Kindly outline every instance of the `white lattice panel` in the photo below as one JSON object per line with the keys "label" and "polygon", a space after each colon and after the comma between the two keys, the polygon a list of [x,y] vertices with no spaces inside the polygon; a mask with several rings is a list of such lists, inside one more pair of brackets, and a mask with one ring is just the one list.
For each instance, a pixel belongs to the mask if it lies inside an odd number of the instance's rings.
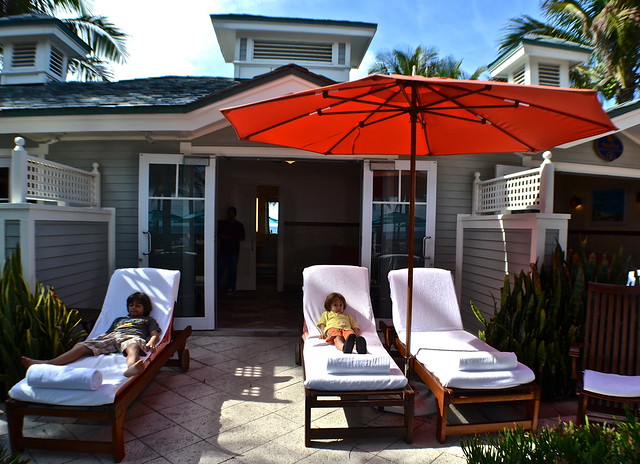
{"label": "white lattice panel", "polygon": [[95,174],[39,158],[29,156],[27,163],[27,198],[34,200],[46,200],[84,205],[97,206],[96,178]]}
{"label": "white lattice panel", "polygon": [[481,182],[477,184],[477,198],[476,213],[492,213],[518,210],[539,209],[540,199],[540,187],[541,169],[537,168]]}

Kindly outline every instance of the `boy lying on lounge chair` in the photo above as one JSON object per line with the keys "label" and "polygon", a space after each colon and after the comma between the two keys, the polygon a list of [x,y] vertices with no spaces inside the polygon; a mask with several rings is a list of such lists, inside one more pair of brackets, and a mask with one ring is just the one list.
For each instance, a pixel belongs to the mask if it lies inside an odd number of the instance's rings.
{"label": "boy lying on lounge chair", "polygon": [[51,360],[37,360],[21,356],[21,362],[26,370],[33,364],[66,365],[85,356],[122,352],[126,357],[127,368],[124,372],[124,377],[130,377],[138,375],[144,371],[144,363],[140,358],[141,354],[153,353],[159,340],[160,327],[155,319],[149,316],[152,309],[152,304],[149,296],[141,292],[135,292],[127,298],[128,316],[120,317],[115,319],[107,332],[94,339],[86,340],[78,343],[68,351]]}

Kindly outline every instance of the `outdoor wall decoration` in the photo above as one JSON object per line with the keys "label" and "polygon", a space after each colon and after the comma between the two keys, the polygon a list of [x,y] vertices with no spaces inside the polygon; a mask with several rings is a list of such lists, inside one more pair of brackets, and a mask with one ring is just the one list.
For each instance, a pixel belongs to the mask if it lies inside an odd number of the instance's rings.
{"label": "outdoor wall decoration", "polygon": [[625,190],[618,187],[618,189],[597,190],[593,192],[592,221],[600,223],[623,223],[625,219]]}
{"label": "outdoor wall decoration", "polygon": [[615,160],[621,156],[624,148],[621,140],[615,135],[612,134],[595,140],[594,147],[596,154],[603,159],[610,162]]}

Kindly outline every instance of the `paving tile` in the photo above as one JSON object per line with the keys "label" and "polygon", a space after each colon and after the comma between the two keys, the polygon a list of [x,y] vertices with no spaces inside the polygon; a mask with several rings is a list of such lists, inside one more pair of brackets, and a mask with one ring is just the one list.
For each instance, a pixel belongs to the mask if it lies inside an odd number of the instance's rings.
{"label": "paving tile", "polygon": [[169,428],[174,426],[175,422],[169,419],[163,415],[155,411],[153,414],[147,415],[137,418],[127,420],[125,424],[125,429],[135,437],[139,438],[147,436]]}
{"label": "paving tile", "polygon": [[165,387],[172,390],[181,389],[185,386],[194,384],[199,381],[193,378],[194,377],[189,376],[182,372],[174,373],[176,372],[166,373],[166,374],[161,372],[159,376],[156,378],[156,382]]}
{"label": "paving tile", "polygon": [[140,401],[144,404],[150,408],[157,409],[161,409],[165,407],[187,402],[189,400],[183,396],[173,391],[167,390],[160,393],[153,395],[149,395],[141,398]]}
{"label": "paving tile", "polygon": [[164,455],[164,458],[169,462],[177,464],[210,464],[226,462],[234,457],[234,455],[223,450],[213,444],[206,441],[201,441]]}
{"label": "paving tile", "polygon": [[179,425],[175,425],[169,428],[141,438],[140,441],[160,455],[165,456],[170,453],[188,446],[201,441],[201,438]]}
{"label": "paving tile", "polygon": [[317,450],[304,447],[304,431],[300,428],[287,434],[283,435],[260,446],[247,451],[236,459],[240,462],[250,464],[259,462],[262,464],[281,464],[294,463],[317,452]]}

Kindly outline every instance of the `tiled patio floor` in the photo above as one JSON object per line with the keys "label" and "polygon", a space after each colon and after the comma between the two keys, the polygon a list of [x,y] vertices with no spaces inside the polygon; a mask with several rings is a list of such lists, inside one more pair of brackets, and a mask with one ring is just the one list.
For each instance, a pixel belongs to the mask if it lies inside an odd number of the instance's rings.
{"label": "tiled patio floor", "polygon": [[[329,441],[311,449],[304,446],[304,396],[302,370],[294,361],[295,336],[241,336],[238,332],[221,330],[214,332],[196,332],[190,337],[191,369],[186,373],[168,368],[164,369],[129,409],[126,424],[126,455],[123,463],[175,464],[236,462],[241,463],[326,463],[332,462],[381,463],[465,463],[457,437],[449,438],[445,444],[439,444],[434,438],[435,420],[432,416],[418,417],[415,421],[414,442],[409,445],[398,439],[362,439],[343,441]],[[75,421],[41,422],[27,418],[30,434],[73,438],[88,435],[109,437],[109,429],[95,424],[80,424]],[[110,456],[35,450],[29,450],[22,454],[36,464],[90,463],[114,462]],[[557,423],[558,418],[575,420],[575,402],[544,404],[541,413],[541,424]],[[401,416],[372,410],[358,417],[349,416],[349,422],[401,421]],[[342,410],[330,410],[313,417],[317,424],[345,424],[346,419]],[[8,449],[8,435],[4,405],[0,403],[0,442]]]}

